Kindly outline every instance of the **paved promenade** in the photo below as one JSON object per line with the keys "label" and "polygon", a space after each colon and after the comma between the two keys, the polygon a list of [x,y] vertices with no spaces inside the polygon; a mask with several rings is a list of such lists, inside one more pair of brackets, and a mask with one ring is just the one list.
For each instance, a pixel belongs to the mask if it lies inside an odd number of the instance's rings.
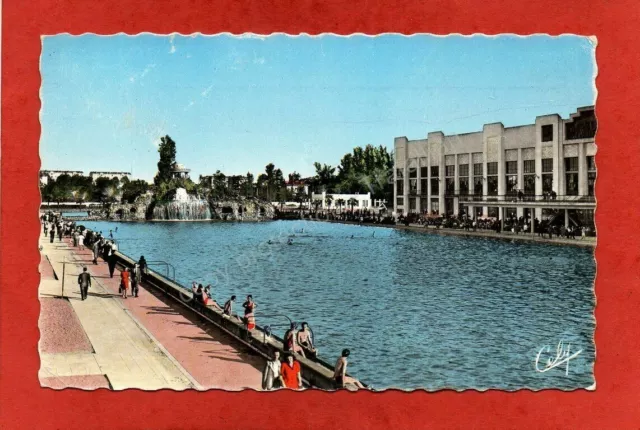
{"label": "paved promenade", "polygon": [[[251,354],[224,334],[203,326],[196,315],[141,286],[139,297],[123,299],[118,295],[119,271],[110,279],[106,263],[102,261],[96,266],[91,263],[92,256],[89,250],[79,251],[71,247],[67,239],[52,243],[42,235],[39,242],[42,247],[41,278],[39,293],[41,303],[40,332],[41,369],[39,374],[42,385],[57,388],[68,386],[90,389],[109,387],[113,389],[138,388],[148,390],[168,388],[175,390],[221,388],[232,390],[248,388],[260,389],[262,359]],[[92,283],[87,300],[81,301],[76,279],[85,264],[92,276]],[[64,298],[59,298],[62,294],[63,261],[67,261],[65,269]]]}

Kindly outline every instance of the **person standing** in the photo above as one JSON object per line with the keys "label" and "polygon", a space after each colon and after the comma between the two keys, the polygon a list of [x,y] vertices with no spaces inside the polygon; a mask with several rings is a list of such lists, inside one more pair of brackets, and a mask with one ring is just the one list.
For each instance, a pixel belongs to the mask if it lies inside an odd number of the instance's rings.
{"label": "person standing", "polygon": [[97,260],[100,252],[100,244],[99,240],[96,240],[93,244],[92,250],[93,252],[93,264],[97,266],[98,262]]}
{"label": "person standing", "polygon": [[113,278],[114,273],[117,260],[117,258],[115,254],[116,249],[114,249],[115,245],[116,244],[112,244],[109,248],[107,252],[108,252],[108,256],[107,258],[110,277]]}
{"label": "person standing", "polygon": [[284,388],[295,389],[302,389],[302,381],[300,364],[296,361],[291,353],[286,354],[286,362],[281,365],[280,374],[280,382]]}
{"label": "person standing", "polygon": [[63,232],[63,228],[61,224],[59,224],[57,229],[57,233],[58,235],[59,241],[62,241]]}
{"label": "person standing", "polygon": [[131,283],[132,289],[131,293],[133,297],[138,297],[139,286],[138,288],[138,286],[141,281],[141,272],[140,267],[138,263],[135,263],[133,268],[131,272]]}
{"label": "person standing", "polygon": [[50,239],[50,243],[52,243],[54,242],[55,234],[55,230],[53,226],[52,226],[49,232]]}
{"label": "person standing", "polygon": [[[147,272],[147,264],[146,260],[144,256],[141,256],[138,262],[138,263],[140,267],[141,274],[146,274]],[[142,278],[141,279],[142,281]]]}
{"label": "person standing", "polygon": [[262,386],[263,390],[267,390],[269,391],[278,388],[280,377],[281,369],[280,354],[277,349],[274,353],[274,360],[268,360],[263,371]]}
{"label": "person standing", "polygon": [[83,232],[80,232],[78,235],[78,242],[79,250],[84,250],[84,245],[85,237]]}
{"label": "person standing", "polygon": [[127,297],[127,291],[130,286],[130,273],[126,267],[125,267],[121,273],[121,281],[120,285],[122,296],[122,298],[126,299]]}
{"label": "person standing", "polygon": [[84,301],[87,297],[88,289],[91,285],[91,277],[89,273],[87,272],[87,268],[83,266],[83,271],[78,277],[78,283],[80,288],[81,296],[81,300],[83,300]]}
{"label": "person standing", "polygon": [[255,318],[254,311],[257,305],[253,300],[252,295],[248,295],[247,300],[243,303],[245,323],[248,330],[254,329],[256,325],[255,322]]}

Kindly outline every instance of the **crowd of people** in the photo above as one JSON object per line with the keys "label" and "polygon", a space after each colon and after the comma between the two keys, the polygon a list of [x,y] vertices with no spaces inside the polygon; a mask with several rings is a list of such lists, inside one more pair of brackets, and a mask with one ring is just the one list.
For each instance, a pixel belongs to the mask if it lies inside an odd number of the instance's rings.
{"label": "crowd of people", "polygon": [[[502,222],[496,218],[484,218],[472,219],[466,216],[442,215],[410,214],[406,216],[402,215],[398,217],[398,223],[406,225],[417,224],[426,227],[456,229],[462,229],[466,231],[493,231],[497,233],[506,232],[510,232],[516,234],[531,232],[531,218],[527,217],[517,217],[514,215],[509,216]],[[567,227],[554,224],[548,221],[541,221],[536,218],[533,221],[534,232],[540,237],[547,237],[551,239],[555,236],[570,239],[582,238],[593,235],[593,229],[587,226],[571,225]]]}
{"label": "crowd of people", "polygon": [[[312,332],[307,322],[301,322],[299,329],[297,323],[292,322],[284,335],[283,344],[284,357],[281,361],[280,352],[276,350],[272,359],[267,361],[263,374],[263,389],[270,390],[278,388],[303,389],[303,383],[300,363],[297,358],[316,358],[318,352],[314,344]],[[91,249],[93,256],[92,264],[97,265],[99,257],[106,261],[110,278],[114,277],[116,267],[118,246],[113,238],[113,231],[109,231],[108,238],[100,231],[94,232],[72,221],[64,220],[60,215],[50,212],[40,216],[45,237],[50,237],[52,243],[56,236],[60,242],[64,237],[71,238],[73,247],[80,250]],[[251,295],[247,295],[242,307],[244,314],[242,318],[233,313],[236,296],[232,295],[221,307],[213,297],[211,284],[204,286],[200,283],[192,282],[192,304],[196,310],[211,306],[219,310],[226,318],[234,318],[243,323],[246,330],[256,329],[255,311],[258,306]],[[142,255],[131,269],[124,267],[120,272],[120,284],[119,291],[123,299],[139,296],[139,286],[148,270],[146,258]],[[336,388],[344,388],[348,382],[360,388],[365,388],[360,382],[346,375],[347,361],[350,351],[346,348],[335,364],[333,379]],[[86,300],[91,283],[91,277],[86,266],[77,278],[82,300]]]}
{"label": "crowd of people", "polygon": [[310,219],[346,222],[356,222],[362,224],[395,225],[395,220],[391,215],[373,211],[363,210],[354,210],[356,211],[334,212],[326,212],[322,211],[316,212],[312,212],[307,215],[307,218]]}

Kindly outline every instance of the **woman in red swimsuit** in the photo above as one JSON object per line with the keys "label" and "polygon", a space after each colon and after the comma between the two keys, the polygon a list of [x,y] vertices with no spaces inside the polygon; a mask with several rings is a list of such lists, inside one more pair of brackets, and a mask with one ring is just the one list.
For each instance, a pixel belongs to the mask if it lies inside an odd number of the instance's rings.
{"label": "woman in red swimsuit", "polygon": [[244,313],[245,323],[247,325],[247,329],[250,330],[254,329],[256,325],[255,320],[254,311],[257,305],[253,300],[252,295],[248,295],[246,300],[243,304],[244,309],[245,309]]}

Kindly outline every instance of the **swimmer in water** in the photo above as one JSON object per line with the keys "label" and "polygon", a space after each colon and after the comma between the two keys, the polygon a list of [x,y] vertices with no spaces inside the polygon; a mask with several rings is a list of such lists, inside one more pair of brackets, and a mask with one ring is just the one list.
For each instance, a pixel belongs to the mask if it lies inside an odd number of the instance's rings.
{"label": "swimmer in water", "polygon": [[375,230],[372,235],[372,237],[375,237]]}
{"label": "swimmer in water", "polygon": [[288,245],[292,245],[293,243],[292,239],[288,239],[287,243]]}
{"label": "swimmer in water", "polygon": [[354,237],[354,235],[352,235],[351,238],[352,240]]}
{"label": "swimmer in water", "polygon": [[272,244],[272,241],[270,240],[269,239],[267,243],[269,244]]}

